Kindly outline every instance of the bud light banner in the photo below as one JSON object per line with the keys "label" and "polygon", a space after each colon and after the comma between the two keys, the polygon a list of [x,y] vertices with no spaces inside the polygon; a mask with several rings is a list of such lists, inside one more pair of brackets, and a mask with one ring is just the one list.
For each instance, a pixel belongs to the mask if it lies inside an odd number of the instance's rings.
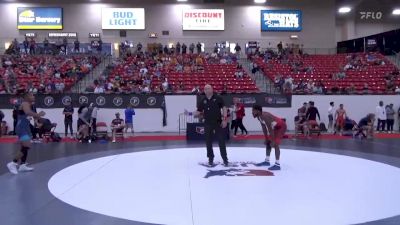
{"label": "bud light banner", "polygon": [[145,30],[145,12],[144,8],[102,8],[102,29],[126,30]]}
{"label": "bud light banner", "polygon": [[183,30],[200,30],[204,31],[213,30],[224,30],[224,9],[183,9],[182,16]]}
{"label": "bud light banner", "polygon": [[31,7],[27,8],[17,8],[17,25],[18,29],[23,30],[32,30],[36,29],[43,30],[47,29],[48,30],[59,30],[63,29],[63,21],[62,8],[53,8]]}
{"label": "bud light banner", "polygon": [[264,31],[301,31],[302,29],[302,12],[299,10],[261,10],[261,30]]}

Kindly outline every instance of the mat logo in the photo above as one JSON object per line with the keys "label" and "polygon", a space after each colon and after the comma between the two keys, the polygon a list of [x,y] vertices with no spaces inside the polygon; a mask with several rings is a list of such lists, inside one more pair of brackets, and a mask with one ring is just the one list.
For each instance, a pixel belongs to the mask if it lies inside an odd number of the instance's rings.
{"label": "mat logo", "polygon": [[196,133],[203,135],[204,135],[205,132],[204,127],[196,127]]}
{"label": "mat logo", "polygon": [[[229,168],[221,169],[218,170],[214,169],[208,169],[206,174],[204,178],[223,176],[235,177],[240,176],[274,176],[274,173],[270,171],[256,168],[250,168],[253,167],[260,167],[262,166],[255,162],[230,162],[229,164]],[[200,163],[198,164],[204,167],[210,168],[209,164],[204,163]],[[216,165],[210,167],[216,167],[220,164],[214,164]]]}
{"label": "mat logo", "polygon": [[371,19],[374,20],[378,20],[382,19],[383,13],[379,11],[377,12],[360,12],[360,19],[365,20]]}
{"label": "mat logo", "polygon": [[204,178],[216,177],[221,176],[231,176],[235,177],[240,176],[274,176],[274,175],[271,171],[256,169],[245,169],[229,168],[231,169],[215,170],[208,170],[208,171]]}

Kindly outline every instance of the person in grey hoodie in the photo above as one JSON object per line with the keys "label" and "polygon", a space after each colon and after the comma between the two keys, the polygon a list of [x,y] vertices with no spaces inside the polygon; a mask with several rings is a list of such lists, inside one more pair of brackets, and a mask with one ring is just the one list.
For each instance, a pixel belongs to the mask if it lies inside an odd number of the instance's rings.
{"label": "person in grey hoodie", "polygon": [[393,104],[389,104],[391,105],[386,106],[387,125],[388,134],[389,133],[393,133],[394,120],[395,112],[393,108]]}

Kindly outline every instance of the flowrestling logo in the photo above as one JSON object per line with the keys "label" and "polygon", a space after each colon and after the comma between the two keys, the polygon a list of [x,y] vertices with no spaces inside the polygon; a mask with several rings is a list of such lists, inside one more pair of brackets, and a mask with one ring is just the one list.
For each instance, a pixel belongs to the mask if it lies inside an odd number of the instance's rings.
{"label": "flowrestling logo", "polygon": [[358,13],[360,13],[360,19],[363,20],[381,20],[383,16],[383,13],[379,11],[377,12],[366,11],[362,11]]}
{"label": "flowrestling logo", "polygon": [[51,30],[58,29],[63,29],[62,8],[50,8],[34,7],[29,8],[17,8],[18,20],[18,29],[53,29]]}

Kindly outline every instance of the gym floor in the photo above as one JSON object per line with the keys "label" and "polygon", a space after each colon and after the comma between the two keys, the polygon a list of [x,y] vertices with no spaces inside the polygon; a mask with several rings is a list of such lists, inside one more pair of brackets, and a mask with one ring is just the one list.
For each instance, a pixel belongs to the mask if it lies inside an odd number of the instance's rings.
{"label": "gym floor", "polygon": [[[227,141],[228,154],[233,165],[228,168],[219,165],[215,168],[205,168],[201,163],[206,161],[204,143],[181,140],[157,140],[111,143],[100,143],[82,144],[73,142],[34,144],[29,154],[28,161],[35,168],[34,172],[15,175],[10,174],[5,166],[19,147],[16,143],[0,143],[0,194],[1,198],[0,215],[2,225],[71,225],[108,224],[123,225],[156,224],[208,225],[219,224],[260,224],[267,220],[277,224],[400,224],[400,204],[398,190],[400,183],[400,138],[390,138],[369,140],[341,139],[284,139],[281,148],[282,171],[267,174],[268,168],[253,167],[252,161],[263,161],[265,156],[265,147],[262,140],[249,139]],[[214,143],[215,160],[220,160],[218,146]],[[212,174],[208,178],[202,174]],[[272,154],[271,163],[275,161]]]}

